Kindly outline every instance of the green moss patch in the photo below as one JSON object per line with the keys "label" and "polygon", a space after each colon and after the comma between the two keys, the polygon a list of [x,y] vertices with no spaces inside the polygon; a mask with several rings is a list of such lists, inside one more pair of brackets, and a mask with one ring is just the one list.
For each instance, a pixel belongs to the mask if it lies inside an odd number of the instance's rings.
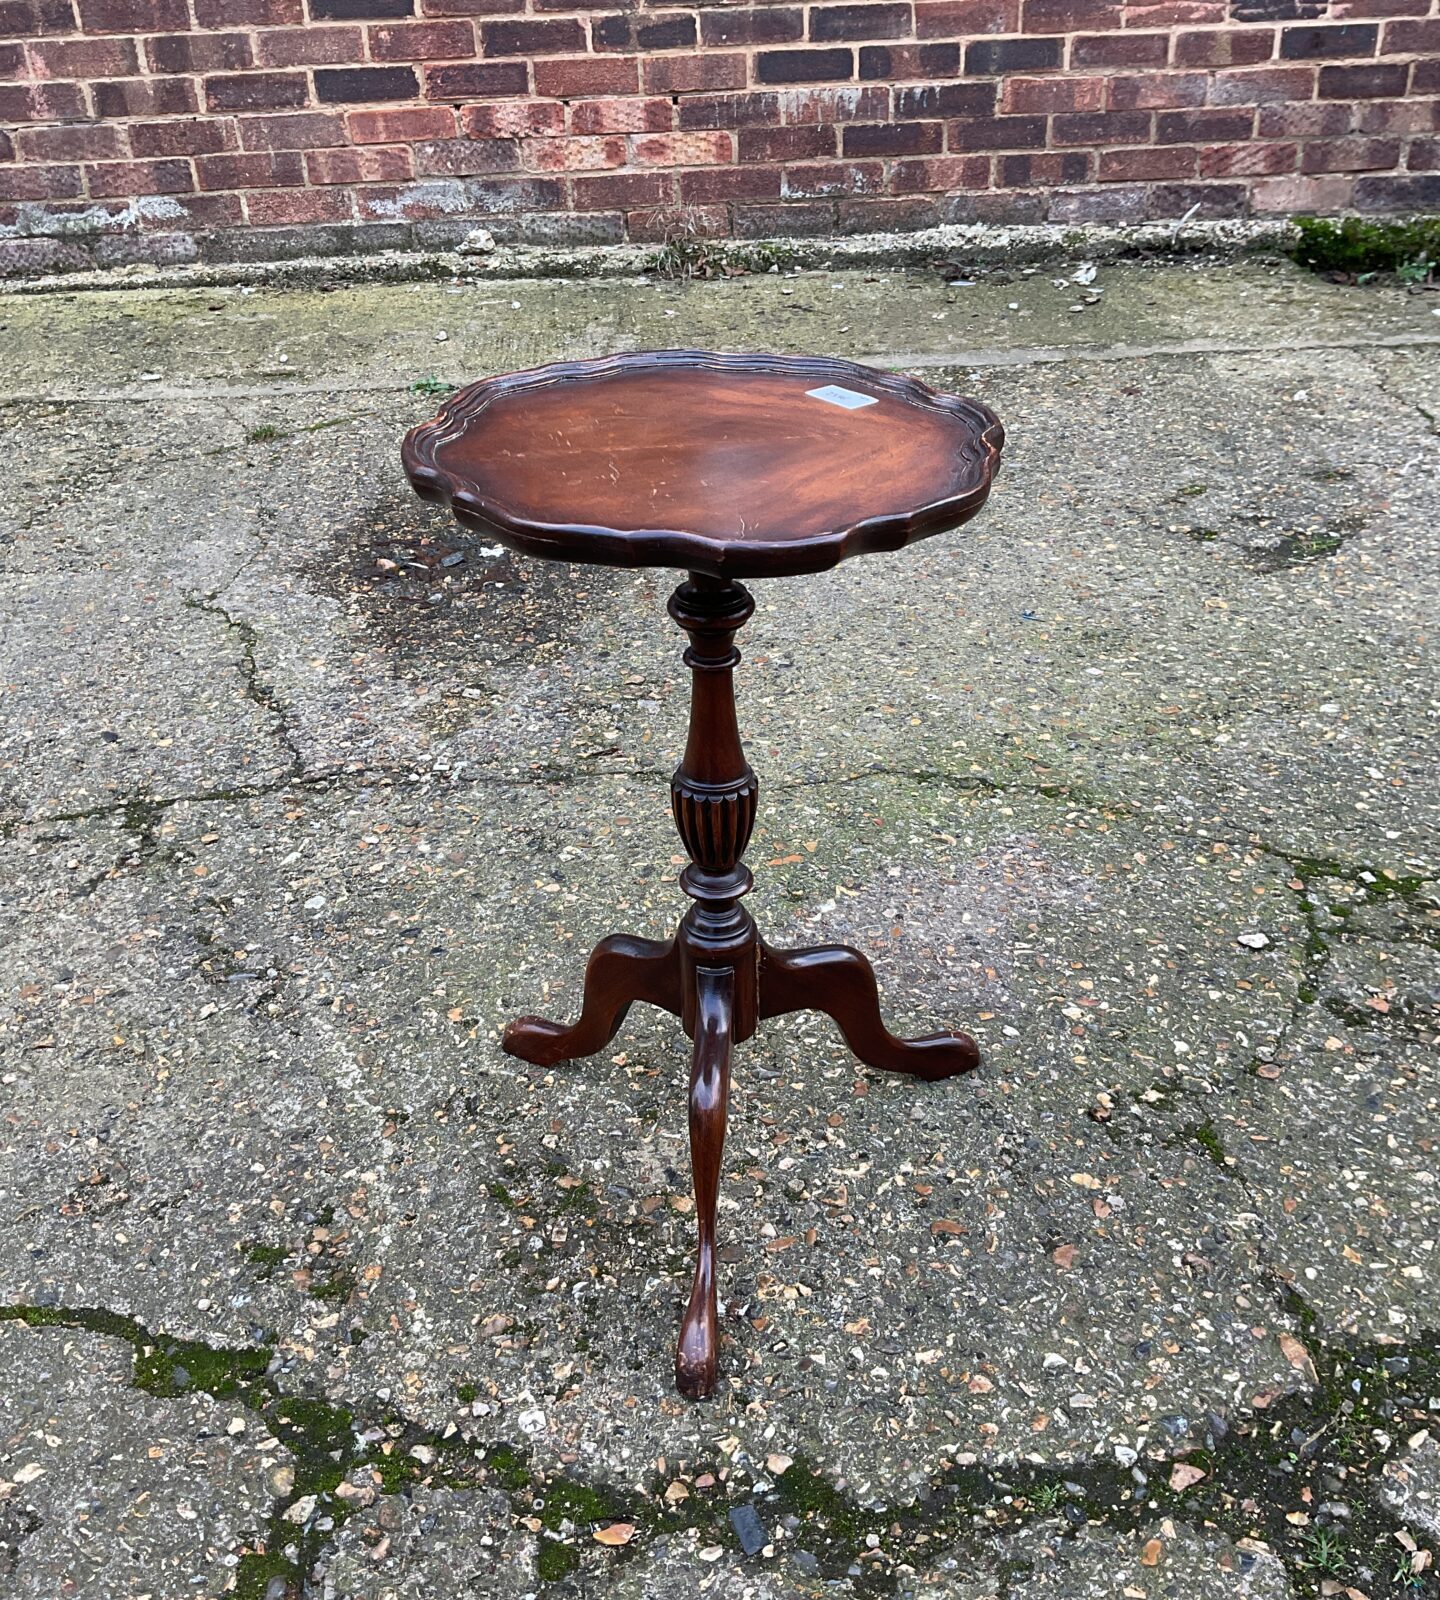
{"label": "green moss patch", "polygon": [[1353,218],[1335,219],[1300,217],[1293,220],[1299,236],[1291,252],[1298,264],[1316,272],[1337,272],[1362,276],[1390,272],[1417,281],[1433,273],[1440,260],[1440,217],[1374,221]]}

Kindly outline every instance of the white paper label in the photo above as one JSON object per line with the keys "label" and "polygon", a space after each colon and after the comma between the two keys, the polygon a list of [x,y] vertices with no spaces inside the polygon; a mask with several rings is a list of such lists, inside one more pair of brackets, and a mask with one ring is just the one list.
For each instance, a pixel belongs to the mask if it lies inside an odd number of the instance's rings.
{"label": "white paper label", "polygon": [[854,410],[878,403],[877,397],[865,395],[853,390],[831,384],[806,392],[807,397],[814,398],[847,410]]}

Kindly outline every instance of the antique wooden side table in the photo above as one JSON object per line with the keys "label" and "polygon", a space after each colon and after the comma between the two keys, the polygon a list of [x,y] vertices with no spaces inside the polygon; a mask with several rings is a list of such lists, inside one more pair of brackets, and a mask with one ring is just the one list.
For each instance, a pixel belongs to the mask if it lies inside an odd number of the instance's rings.
{"label": "antique wooden side table", "polygon": [[762,940],[742,900],[753,880],[741,861],[756,816],[758,783],[742,752],[733,691],[734,635],[753,612],[753,599],[736,579],[805,574],[865,552],[893,550],[964,523],[986,500],[1005,436],[997,417],[977,402],[935,392],[918,381],[838,360],[667,351],[556,365],[480,381],[458,392],[403,442],[403,466],[418,495],[448,504],[459,521],[528,555],[572,561],[686,569],[667,609],[689,638],[692,697],[687,745],[671,783],[675,821],[690,859],[679,880],[693,903],[668,942],[613,933],[588,958],[580,1018],[569,1027],[530,1016],[510,1022],[503,1037],[505,1051],[541,1066],[590,1055],[612,1040],[632,1002],[645,1001],[677,1015],[693,1045],[689,1118],[698,1236],[697,1260],[676,1354],[676,1385],[694,1399],[712,1392],[717,1370],[715,1219],[732,1045],[751,1037],[759,1020],[807,1009],[830,1015],[859,1059],[879,1069],[935,1080],[972,1070],[980,1059],[973,1039],[955,1031],[903,1042],[882,1025],[873,970],[861,952],[839,945],[778,952]]}

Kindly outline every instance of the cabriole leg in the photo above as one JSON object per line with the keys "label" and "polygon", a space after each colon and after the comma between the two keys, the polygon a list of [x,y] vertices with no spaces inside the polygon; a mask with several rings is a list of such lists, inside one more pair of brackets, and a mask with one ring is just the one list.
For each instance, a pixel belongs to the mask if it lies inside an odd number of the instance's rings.
{"label": "cabriole leg", "polygon": [[759,1015],[762,1019],[804,1010],[823,1012],[837,1023],[850,1049],[863,1062],[878,1069],[935,1081],[973,1070],[981,1060],[975,1040],[963,1032],[946,1032],[905,1041],[891,1034],[882,1022],[876,978],[870,963],[862,953],[847,946],[823,946],[791,951],[775,951],[761,941],[759,975]]}
{"label": "cabriole leg", "polygon": [[707,1398],[714,1390],[717,1373],[718,1330],[715,1267],[715,1227],[719,1174],[726,1127],[731,1052],[734,973],[730,968],[696,968],[695,1025],[689,1106],[689,1124],[697,1232],[697,1256],[689,1302],[683,1320],[676,1355],[676,1384],[681,1393],[692,1399]]}

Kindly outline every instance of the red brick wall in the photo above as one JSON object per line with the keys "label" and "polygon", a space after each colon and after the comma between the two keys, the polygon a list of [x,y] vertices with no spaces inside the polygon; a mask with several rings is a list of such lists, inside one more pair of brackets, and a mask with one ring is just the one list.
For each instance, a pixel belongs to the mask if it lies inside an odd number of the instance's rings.
{"label": "red brick wall", "polygon": [[947,221],[1064,222],[1440,208],[1440,0],[758,0],[0,0],[0,269],[154,257],[215,256],[452,240],[479,223],[503,238],[563,241],[654,239],[673,227],[740,236],[906,229]]}

